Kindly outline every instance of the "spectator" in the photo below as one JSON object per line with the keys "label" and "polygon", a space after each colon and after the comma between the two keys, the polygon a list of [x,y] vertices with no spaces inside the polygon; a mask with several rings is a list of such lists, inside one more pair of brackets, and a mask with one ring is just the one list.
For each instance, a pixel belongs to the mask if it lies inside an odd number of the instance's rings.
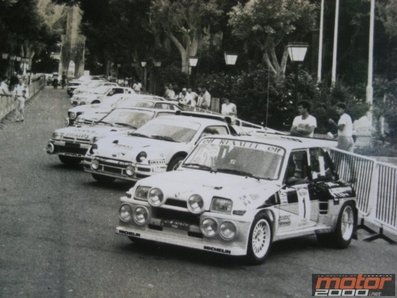
{"label": "spectator", "polygon": [[0,96],[1,98],[6,97],[10,97],[11,95],[11,91],[10,93],[8,85],[9,81],[7,77],[3,77],[0,84]]}
{"label": "spectator", "polygon": [[205,87],[201,87],[199,91],[199,94],[197,100],[197,106],[203,109],[209,109],[211,105],[211,96],[207,89]]}
{"label": "spectator", "polygon": [[24,112],[26,97],[26,89],[24,85],[23,84],[21,79],[20,78],[18,82],[15,86],[13,91],[14,93],[15,98],[16,106],[15,122],[23,122],[24,120]]}
{"label": "spectator", "polygon": [[346,104],[342,103],[338,103],[336,106],[336,112],[340,117],[337,124],[331,117],[328,121],[331,125],[336,126],[338,130],[337,133],[338,142],[337,147],[338,148],[346,151],[353,152],[353,147],[354,143],[353,138],[353,126],[351,117],[346,113]]}
{"label": "spectator", "polygon": [[187,88],[182,88],[182,89],[177,98],[178,102],[181,106],[185,106],[189,98],[188,99],[189,95],[187,93]]}
{"label": "spectator", "polygon": [[133,85],[133,87],[132,87],[135,92],[139,94],[140,93],[141,93],[143,87],[140,81],[136,81]]}
{"label": "spectator", "polygon": [[15,72],[14,72],[10,79],[9,88],[10,91],[13,91],[15,86],[17,85],[19,80],[18,77],[17,73]]}
{"label": "spectator", "polygon": [[295,136],[312,137],[314,136],[314,131],[317,126],[317,121],[315,117],[309,114],[310,110],[310,105],[311,104],[306,101],[302,101],[298,103],[297,108],[300,115],[295,117],[292,124],[291,128],[290,133]]}
{"label": "spectator", "polygon": [[169,86],[166,85],[165,87],[165,91],[164,95],[165,99],[170,100],[175,100],[175,90],[174,92],[172,84],[167,85]]}
{"label": "spectator", "polygon": [[66,85],[67,77],[66,78],[66,73],[64,72],[62,73],[61,82],[61,86],[63,90]]}
{"label": "spectator", "polygon": [[237,116],[237,108],[235,104],[230,102],[231,101],[227,98],[223,98],[223,103],[221,107],[221,114],[228,116],[238,117]]}
{"label": "spectator", "polygon": [[190,89],[192,88],[188,88],[187,90],[187,94],[185,98],[186,98],[186,105],[191,108],[194,109],[196,106],[198,94]]}

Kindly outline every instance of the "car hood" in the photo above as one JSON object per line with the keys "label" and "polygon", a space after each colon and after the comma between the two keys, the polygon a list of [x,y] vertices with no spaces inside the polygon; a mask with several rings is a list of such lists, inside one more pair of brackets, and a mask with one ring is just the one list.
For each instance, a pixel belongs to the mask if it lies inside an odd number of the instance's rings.
{"label": "car hood", "polygon": [[98,138],[102,138],[110,134],[127,134],[128,131],[131,131],[131,128],[119,127],[115,127],[104,125],[99,125],[97,126],[91,126],[67,127],[55,130],[55,132],[63,135],[63,137],[75,138],[84,139],[91,139],[95,137]]}
{"label": "car hood", "polygon": [[186,201],[192,194],[198,194],[202,196],[204,201],[205,210],[209,210],[213,196],[231,199],[233,202],[233,210],[240,210],[255,209],[265,204],[272,204],[268,199],[281,188],[275,181],[271,181],[230,174],[210,172],[199,170],[184,169],[171,172],[162,173],[142,180],[137,182],[137,185],[147,186],[160,188],[163,192],[165,198],[172,198]]}
{"label": "car hood", "polygon": [[97,142],[98,147],[95,154],[99,156],[117,158],[123,160],[134,160],[139,153],[143,151],[147,152],[147,160],[162,159],[168,160],[173,153],[184,149],[186,145],[182,143],[171,142],[153,139],[134,136],[129,136],[119,135],[117,136],[107,137]]}

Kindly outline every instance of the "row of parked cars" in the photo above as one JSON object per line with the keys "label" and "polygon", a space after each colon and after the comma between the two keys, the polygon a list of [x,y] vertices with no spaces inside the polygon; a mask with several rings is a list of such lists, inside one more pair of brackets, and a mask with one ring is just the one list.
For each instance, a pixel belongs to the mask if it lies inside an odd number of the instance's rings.
{"label": "row of parked cars", "polygon": [[357,215],[355,192],[351,185],[339,180],[328,150],[336,145],[333,141],[293,137],[238,119],[233,119],[214,113],[183,111],[172,102],[166,101],[156,96],[131,94],[118,100],[114,97],[111,104],[101,104],[80,110],[71,109],[68,113],[68,126],[55,131],[47,145],[47,153],[58,155],[61,162],[68,164],[82,163],[84,170],[100,183],[112,183],[116,178],[132,182],[133,186],[122,198],[119,213],[119,223],[116,228],[116,232],[136,242],[145,241],[155,241],[234,256],[245,256],[250,263],[263,263],[273,242],[284,239],[315,234],[320,242],[340,248],[347,247],[356,233]]}

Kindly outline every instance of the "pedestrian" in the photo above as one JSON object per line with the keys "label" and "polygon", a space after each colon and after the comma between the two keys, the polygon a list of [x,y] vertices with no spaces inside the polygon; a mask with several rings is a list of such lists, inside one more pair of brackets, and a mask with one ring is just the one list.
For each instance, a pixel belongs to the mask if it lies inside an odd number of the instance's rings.
{"label": "pedestrian", "polygon": [[175,100],[175,91],[173,89],[173,85],[171,84],[167,85],[166,84],[165,89],[164,98],[168,100]]}
{"label": "pedestrian", "polygon": [[177,98],[178,102],[181,107],[186,107],[188,102],[190,102],[192,97],[192,95],[187,93],[187,88],[182,88],[182,89]]}
{"label": "pedestrian", "polygon": [[187,89],[186,104],[189,108],[190,109],[194,110],[195,106],[196,108],[198,94],[195,92],[190,88]]}
{"label": "pedestrian", "polygon": [[64,72],[62,73],[61,82],[61,86],[63,90],[66,85],[67,77],[66,78],[66,73]]}
{"label": "pedestrian", "polygon": [[15,89],[14,88],[18,83],[18,74],[15,72],[13,72],[13,74],[10,79],[9,88],[9,89],[11,92]]}
{"label": "pedestrian", "polygon": [[8,78],[7,77],[3,77],[0,83],[0,95],[1,99],[9,97],[12,95],[10,91],[8,86],[9,82]]}
{"label": "pedestrian", "polygon": [[202,109],[209,109],[211,105],[211,95],[206,88],[207,87],[202,87],[200,88],[199,89],[199,94],[197,100],[197,106]]}
{"label": "pedestrian", "polygon": [[314,135],[314,130],[316,129],[317,125],[317,121],[315,117],[309,114],[310,113],[310,109],[311,107],[309,102],[305,101],[301,101],[297,104],[297,108],[300,115],[296,116],[293,121],[290,131],[290,134],[294,136],[311,137],[315,136]]}
{"label": "pedestrian", "polygon": [[132,87],[135,92],[139,94],[141,93],[143,87],[140,81],[139,80],[137,81],[133,84],[133,87]]}
{"label": "pedestrian", "polygon": [[227,98],[224,98],[222,99],[223,103],[221,107],[221,114],[228,116],[237,117],[237,106],[233,103]]}
{"label": "pedestrian", "polygon": [[19,80],[16,86],[15,84],[14,91],[14,96],[16,105],[15,112],[16,110],[15,118],[15,122],[23,122],[24,120],[24,112],[26,97],[26,89],[24,85],[23,84],[22,79],[19,79]]}
{"label": "pedestrian", "polygon": [[353,138],[353,125],[351,117],[346,113],[346,104],[341,102],[336,105],[336,112],[340,117],[337,124],[331,117],[328,121],[330,124],[337,127],[337,139],[338,141],[337,148],[341,149],[346,151],[353,152],[354,141]]}

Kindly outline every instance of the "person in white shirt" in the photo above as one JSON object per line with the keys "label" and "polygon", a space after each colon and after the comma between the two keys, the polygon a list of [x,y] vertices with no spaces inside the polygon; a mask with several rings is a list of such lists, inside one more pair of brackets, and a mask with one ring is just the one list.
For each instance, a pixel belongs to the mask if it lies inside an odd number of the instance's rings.
{"label": "person in white shirt", "polygon": [[221,107],[221,114],[228,116],[238,117],[237,116],[237,108],[235,104],[230,102],[231,101],[227,98],[223,98],[223,102],[224,102]]}
{"label": "person in white shirt", "polygon": [[19,82],[15,86],[13,91],[15,98],[15,105],[16,103],[15,112],[16,110],[15,117],[15,121],[18,122],[23,122],[24,120],[24,112],[26,96],[26,89],[24,85],[23,84],[22,79],[19,79]]}
{"label": "person in white shirt", "polygon": [[203,109],[209,109],[211,105],[211,96],[207,89],[205,87],[201,87],[200,89],[199,87],[199,95],[197,101],[197,106]]}
{"label": "person in white shirt", "polygon": [[290,132],[290,134],[296,136],[309,137],[313,137],[314,135],[314,131],[317,126],[317,121],[315,117],[309,114],[310,110],[310,103],[306,101],[302,101],[297,104],[298,111],[300,115],[295,117],[292,124]]}
{"label": "person in white shirt", "polygon": [[12,95],[9,89],[8,84],[9,81],[7,77],[3,77],[0,84],[0,96],[1,98],[6,97],[10,97]]}
{"label": "person in white shirt", "polygon": [[134,91],[139,94],[140,93],[141,93],[143,87],[141,83],[138,81],[134,83],[132,88],[133,88]]}
{"label": "person in white shirt", "polygon": [[333,119],[329,119],[329,123],[337,127],[338,129],[338,141],[337,148],[341,149],[346,151],[353,152],[354,141],[353,138],[353,125],[351,117],[346,113],[346,104],[342,103],[338,103],[336,106],[336,112],[340,117],[337,124]]}

